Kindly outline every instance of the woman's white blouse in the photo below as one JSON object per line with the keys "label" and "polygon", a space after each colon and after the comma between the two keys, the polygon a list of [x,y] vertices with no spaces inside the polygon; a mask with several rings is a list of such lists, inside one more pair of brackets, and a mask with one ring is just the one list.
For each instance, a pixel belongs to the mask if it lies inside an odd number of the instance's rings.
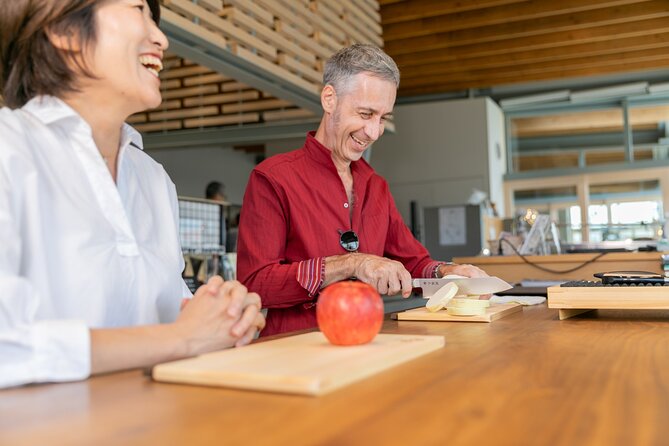
{"label": "woman's white blouse", "polygon": [[0,388],[34,382],[77,380],[90,375],[90,328],[119,327],[174,321],[178,313],[180,299],[191,295],[180,276],[184,265],[178,238],[178,207],[175,187],[162,167],[142,151],[141,135],[129,126],[124,125],[115,184],[94,142],[89,125],[72,109],[59,99],[45,96],[33,99],[19,110],[0,109]]}

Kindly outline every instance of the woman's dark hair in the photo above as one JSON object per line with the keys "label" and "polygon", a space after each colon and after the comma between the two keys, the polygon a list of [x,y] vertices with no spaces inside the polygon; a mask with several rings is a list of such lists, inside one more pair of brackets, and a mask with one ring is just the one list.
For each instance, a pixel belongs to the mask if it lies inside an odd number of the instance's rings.
{"label": "woman's dark hair", "polygon": [[[75,52],[61,50],[53,46],[48,36],[48,32],[78,40],[78,47],[87,48],[96,43],[95,9],[103,2],[97,0],[3,0],[3,4],[0,8],[0,92],[6,105],[12,108],[21,107],[33,97],[46,94],[60,96],[68,92],[77,91],[72,63],[86,76],[93,76]],[[160,10],[158,0],[147,0],[155,21],[158,23]]]}
{"label": "woman's dark hair", "polygon": [[153,20],[154,20],[157,25],[159,24],[160,20],[160,4],[159,0],[147,0],[147,2],[151,11]]}

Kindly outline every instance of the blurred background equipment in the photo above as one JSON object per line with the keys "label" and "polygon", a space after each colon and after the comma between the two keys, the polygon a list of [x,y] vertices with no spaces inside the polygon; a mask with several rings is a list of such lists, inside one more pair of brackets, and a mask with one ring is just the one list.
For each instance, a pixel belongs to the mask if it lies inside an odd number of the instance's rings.
{"label": "blurred background equipment", "polygon": [[423,209],[424,231],[424,238],[423,242],[433,258],[449,261],[456,256],[467,256],[478,255],[484,247],[484,213],[482,205],[463,204],[450,206],[427,207]]}
{"label": "blurred background equipment", "polygon": [[189,288],[194,292],[198,286],[205,282],[214,275],[220,275],[227,280],[235,279],[234,261],[231,261],[226,253],[226,244],[225,203],[218,201],[183,197],[179,197],[179,235],[186,266],[182,274]]}

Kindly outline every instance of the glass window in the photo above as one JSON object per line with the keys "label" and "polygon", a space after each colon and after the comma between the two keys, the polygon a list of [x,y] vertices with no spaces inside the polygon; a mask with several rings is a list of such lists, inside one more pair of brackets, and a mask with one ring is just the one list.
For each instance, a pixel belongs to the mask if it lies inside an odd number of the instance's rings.
{"label": "glass window", "polygon": [[659,220],[660,214],[659,203],[654,201],[644,201],[640,202],[613,203],[611,206],[611,222],[615,224],[650,223]]}
{"label": "glass window", "polygon": [[608,209],[606,205],[590,205],[588,209],[588,217],[589,223],[594,225],[601,224],[607,224],[609,220],[608,215]]}
{"label": "glass window", "polygon": [[567,226],[567,231],[571,238],[565,238],[566,242],[576,243],[580,243],[583,241],[582,230],[581,207],[576,205],[577,206],[569,206],[569,218]]}
{"label": "glass window", "polygon": [[661,226],[662,206],[661,194],[658,180],[627,182],[592,185],[590,189],[590,196],[591,204],[589,210],[590,242],[608,241],[642,240],[658,238]]}
{"label": "glass window", "polygon": [[587,222],[583,222],[581,208],[578,203],[576,186],[519,189],[514,191],[514,201],[517,220],[529,211],[549,215],[558,228],[561,241],[565,243],[581,243],[585,241],[583,231],[587,224],[589,242],[599,242],[656,239],[661,236],[661,227],[663,215],[662,200],[659,179],[599,184],[590,185],[588,192],[590,203],[587,212]]}
{"label": "glass window", "polygon": [[608,226],[609,218],[607,205],[590,205],[588,208],[588,222],[590,230],[590,242],[597,242],[606,241],[608,234]]}
{"label": "glass window", "polygon": [[514,197],[515,211],[517,216],[525,214],[528,209],[532,209],[539,213],[549,215],[557,227],[561,241],[570,242],[582,239],[581,233],[580,212],[576,223],[572,223],[572,214],[570,210],[577,201],[577,190],[576,186],[565,186],[561,187],[553,187],[549,188],[518,190],[514,191]]}

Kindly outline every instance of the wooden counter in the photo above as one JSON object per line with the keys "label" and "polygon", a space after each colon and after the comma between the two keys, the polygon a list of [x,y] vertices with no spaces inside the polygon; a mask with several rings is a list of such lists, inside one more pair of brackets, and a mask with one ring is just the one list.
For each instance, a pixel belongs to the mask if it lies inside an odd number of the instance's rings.
{"label": "wooden counter", "polygon": [[[534,264],[558,272],[549,272],[528,264],[518,256],[495,256],[459,257],[452,259],[455,263],[475,265],[483,269],[490,275],[497,276],[509,282],[514,283],[526,279],[553,280],[594,280],[593,274],[599,272],[630,270],[663,273],[661,258],[662,253],[654,252],[609,252],[591,263],[585,264],[599,255],[598,253],[588,254],[570,254],[539,256],[526,256],[527,260]],[[568,271],[580,265],[585,265],[574,271]]]}
{"label": "wooden counter", "polygon": [[156,383],[137,371],[113,374],[75,383],[44,385],[0,391],[0,445],[92,445],[115,444],[176,445],[221,444],[286,445],[316,444],[337,445],[577,445],[646,445],[667,443],[669,432],[669,311],[622,312],[601,310],[591,315],[559,322],[556,311],[538,305],[489,324],[385,321],[383,332],[445,335],[446,348],[319,398]]}

